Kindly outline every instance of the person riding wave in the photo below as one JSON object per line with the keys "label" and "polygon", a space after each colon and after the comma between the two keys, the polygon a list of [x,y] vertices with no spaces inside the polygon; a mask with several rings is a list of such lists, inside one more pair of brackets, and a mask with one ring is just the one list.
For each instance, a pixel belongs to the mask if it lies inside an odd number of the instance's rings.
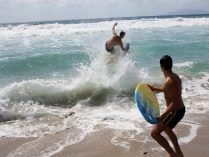
{"label": "person riding wave", "polygon": [[112,38],[105,43],[105,47],[107,51],[108,52],[112,54],[116,53],[114,51],[114,47],[116,46],[120,46],[122,50],[126,53],[127,50],[125,49],[123,45],[122,40],[124,37],[126,33],[123,31],[120,32],[120,36],[119,34],[118,36],[115,30],[115,25],[116,27],[118,23],[115,23],[112,28],[112,32],[113,34]]}

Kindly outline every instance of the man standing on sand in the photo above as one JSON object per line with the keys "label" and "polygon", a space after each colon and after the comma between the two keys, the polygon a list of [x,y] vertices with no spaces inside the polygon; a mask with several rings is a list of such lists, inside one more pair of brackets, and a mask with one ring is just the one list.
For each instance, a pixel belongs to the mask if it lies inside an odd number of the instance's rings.
{"label": "man standing on sand", "polygon": [[[181,80],[178,75],[172,72],[172,59],[170,56],[166,55],[160,59],[160,66],[165,78],[164,84],[162,88],[157,88],[150,85],[148,86],[150,87],[152,91],[163,92],[164,92],[164,96],[166,101],[166,104],[167,108],[165,112],[157,118],[159,122],[153,129],[151,133],[151,136],[169,153],[169,157],[184,157],[184,156],[180,148],[177,137],[172,129],[176,126],[179,121],[184,117],[185,111],[185,107],[181,96],[182,92],[182,85]],[[163,131],[167,134],[172,143],[174,147],[174,149],[170,146],[168,142],[161,134]]]}
{"label": "man standing on sand", "polygon": [[114,46],[120,45],[118,46],[120,46],[122,50],[126,52],[126,50],[123,45],[122,40],[122,39],[125,35],[125,32],[121,31],[119,37],[117,34],[115,30],[115,25],[116,27],[118,23],[115,23],[112,28],[112,32],[113,34],[112,38],[105,43],[105,47],[107,51],[108,52],[112,54],[114,53]]}

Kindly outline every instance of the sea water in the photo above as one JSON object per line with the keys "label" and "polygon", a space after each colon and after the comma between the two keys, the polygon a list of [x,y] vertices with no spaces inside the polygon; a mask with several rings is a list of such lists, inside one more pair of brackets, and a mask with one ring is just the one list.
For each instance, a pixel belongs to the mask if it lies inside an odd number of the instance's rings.
{"label": "sea water", "polygon": [[[113,144],[129,149],[130,145],[126,142],[120,142],[117,140],[124,131],[132,131],[132,134],[126,134],[126,139],[134,139],[134,136],[143,133],[150,125],[142,118],[133,101],[134,90],[137,84],[143,82],[158,85],[162,84],[164,78],[159,65],[159,59],[164,55],[170,55],[174,60],[173,70],[180,75],[183,83],[183,97],[187,110],[187,115],[192,114],[201,114],[206,113],[209,109],[208,103],[209,91],[209,15],[196,16],[127,18],[98,19],[86,20],[60,21],[40,22],[17,24],[1,24],[0,30],[0,137],[34,137],[39,138],[30,147],[35,147],[39,143],[44,142],[44,135],[53,135],[48,140],[48,147],[42,147],[37,156],[49,156],[61,150],[66,146],[76,143],[83,140],[87,134],[106,128],[114,129],[118,131],[112,141]],[[122,30],[126,32],[124,42],[130,43],[130,52],[126,55],[107,65],[107,52],[105,51],[104,44],[112,35],[111,28],[115,22],[119,22],[115,32],[119,33]],[[183,121],[182,123],[197,129],[199,124],[193,122]],[[163,95],[159,93],[158,97],[162,111],[164,108],[164,102]],[[65,129],[70,131],[60,135]],[[179,140],[188,142],[188,138]],[[190,140],[195,133],[191,132]],[[146,137],[141,140],[146,142]],[[55,133],[58,134],[55,138]]]}

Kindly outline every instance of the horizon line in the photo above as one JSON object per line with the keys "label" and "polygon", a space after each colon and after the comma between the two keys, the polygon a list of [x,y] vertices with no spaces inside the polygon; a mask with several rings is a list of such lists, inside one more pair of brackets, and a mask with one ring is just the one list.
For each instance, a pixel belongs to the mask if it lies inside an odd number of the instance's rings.
{"label": "horizon line", "polygon": [[[195,14],[171,14],[165,15],[167,14],[157,15],[152,15],[136,16],[126,16],[106,17],[84,18],[67,19],[53,20],[47,20],[33,21],[17,22],[9,22],[1,23],[0,21],[0,25],[12,25],[29,24],[42,24],[58,22],[71,21],[77,21],[82,20],[87,22],[89,20],[100,20],[102,21],[106,19],[109,19],[109,21],[116,19],[123,20],[127,18],[136,18],[138,19],[143,18],[147,18],[164,17],[170,17],[187,16],[201,16],[208,15],[209,17],[209,13],[202,13],[198,14],[194,13]],[[89,23],[91,23],[90,21]]]}

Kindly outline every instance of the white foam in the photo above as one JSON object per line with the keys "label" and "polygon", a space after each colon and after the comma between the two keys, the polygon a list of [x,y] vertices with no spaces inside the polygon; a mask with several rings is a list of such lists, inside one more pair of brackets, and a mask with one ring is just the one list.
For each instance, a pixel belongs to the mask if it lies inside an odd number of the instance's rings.
{"label": "white foam", "polygon": [[55,91],[57,91],[57,93],[64,90],[65,88],[66,81],[58,80],[49,80],[35,79],[33,80],[18,82],[13,83],[1,89],[0,94],[1,92],[1,98],[5,98],[3,99],[10,98],[17,99],[21,97],[23,101],[25,99],[27,100],[31,100],[31,96],[35,96],[48,94],[49,95],[54,94]]}
{"label": "white foam", "polygon": [[74,130],[70,131],[69,129],[69,131],[65,131],[59,132],[56,134],[51,134],[44,136],[41,137],[31,142],[24,144],[14,151],[9,153],[8,156],[8,157],[19,156],[23,157],[34,156],[46,157],[51,156],[64,149],[66,146],[79,142],[85,137],[81,132]]}
{"label": "white foam", "polygon": [[184,100],[186,108],[188,113],[205,113],[209,111],[208,103],[209,93],[209,74],[207,73],[202,73],[202,76],[198,78],[190,78],[183,76],[182,75],[183,87],[182,96]]}
{"label": "white foam", "polygon": [[[91,23],[69,24],[57,24],[59,23],[51,24],[29,25],[21,24],[23,25],[14,26],[0,27],[0,31],[1,37],[16,36],[35,36],[37,35],[42,36],[67,34],[78,33],[84,33],[84,32],[88,33],[96,32],[109,31],[115,21],[102,21],[104,22]],[[182,27],[203,26],[208,26],[209,24],[209,18],[203,17],[201,18],[181,18],[181,20],[178,19],[180,18],[157,19],[159,18],[149,19],[127,20],[121,20],[120,23],[119,29],[125,30],[136,29],[164,28],[175,27]]]}
{"label": "white foam", "polygon": [[[203,114],[208,112],[209,110],[208,102],[209,94],[209,74],[207,73],[202,73],[200,77],[195,78],[191,78],[186,76],[180,76],[182,80],[182,88],[183,86],[182,92],[182,96],[184,103],[185,107],[186,105],[186,110],[187,114]],[[164,111],[165,107],[165,103],[164,96],[163,94],[157,94],[158,99],[161,106],[161,110]]]}
{"label": "white foam", "polygon": [[188,126],[189,126],[189,133],[186,137],[182,137],[179,139],[179,143],[182,144],[188,143],[194,139],[197,135],[197,132],[200,126],[200,124],[195,122],[189,121],[184,120],[184,121],[181,122],[181,124]]}
{"label": "white foam", "polygon": [[108,58],[107,53],[104,53],[100,55],[96,54],[98,55],[92,60],[91,64],[86,66],[86,65],[79,68],[79,78],[75,78],[74,80],[74,84],[79,84],[83,82],[89,82],[99,84],[105,87],[109,87],[113,88],[118,91],[122,90],[126,90],[131,88],[141,80],[147,79],[148,75],[146,70],[146,73],[144,69],[137,69],[133,62],[128,55],[124,57],[120,57],[116,59],[117,60],[112,63],[114,64],[107,64],[106,62]]}
{"label": "white foam", "polygon": [[[81,96],[76,98],[78,102],[82,100],[87,100],[86,106],[88,103],[88,99],[95,94],[101,89],[106,88],[114,89],[116,92],[127,91],[134,87],[139,81],[148,76],[142,68],[142,70],[138,70],[128,56],[120,58],[113,66],[106,65],[104,56],[100,55],[92,61],[90,65],[81,66],[79,69],[79,75],[71,80],[51,80],[37,79],[13,83],[5,87],[0,89],[0,102],[1,104],[0,109],[4,111],[9,111],[14,116],[17,112],[27,121],[16,121],[12,124],[14,125],[2,124],[1,136],[28,136],[37,137],[43,134],[57,131],[67,127],[67,123],[60,125],[57,124],[63,120],[64,115],[68,112],[71,110],[67,109],[43,105],[60,105],[63,100],[71,101],[71,97],[75,97],[83,92],[85,97]],[[128,125],[130,129],[134,129],[136,125],[128,120],[130,115],[125,111],[111,112],[111,115],[107,115],[105,110],[102,106],[99,110],[92,113],[93,117],[87,117],[90,115],[83,110],[78,114],[78,120],[77,127],[82,128],[86,128],[86,118],[90,121],[95,121],[95,125],[99,123],[101,120],[112,116],[116,119],[112,121],[103,121],[101,122],[111,128],[113,127],[118,129],[123,128]],[[51,115],[55,117],[54,121],[58,122],[54,125],[44,119],[48,117],[53,119]],[[16,131],[9,134],[2,130],[13,130],[14,126]],[[110,98],[113,102],[119,100],[113,96]],[[52,128],[49,130],[44,130],[46,124],[48,128]],[[23,129],[19,126],[27,126],[27,129]],[[39,123],[36,118],[42,118]],[[105,113],[104,117],[98,117]],[[76,110],[75,112],[80,112],[80,110]],[[127,117],[122,117],[127,114]],[[102,114],[100,115],[94,113],[96,113]],[[123,116],[120,116],[122,112]]]}
{"label": "white foam", "polygon": [[192,65],[196,63],[193,62],[185,62],[181,63],[177,63],[173,65],[177,67],[177,68],[186,67],[190,67],[194,66]]}
{"label": "white foam", "polygon": [[119,130],[115,130],[114,134],[115,132],[115,136],[111,139],[111,143],[117,146],[119,146],[123,148],[126,148],[124,149],[128,151],[129,150],[131,146],[129,141],[128,140],[124,141],[118,140],[118,138],[120,138],[124,136],[123,133],[123,131]]}

